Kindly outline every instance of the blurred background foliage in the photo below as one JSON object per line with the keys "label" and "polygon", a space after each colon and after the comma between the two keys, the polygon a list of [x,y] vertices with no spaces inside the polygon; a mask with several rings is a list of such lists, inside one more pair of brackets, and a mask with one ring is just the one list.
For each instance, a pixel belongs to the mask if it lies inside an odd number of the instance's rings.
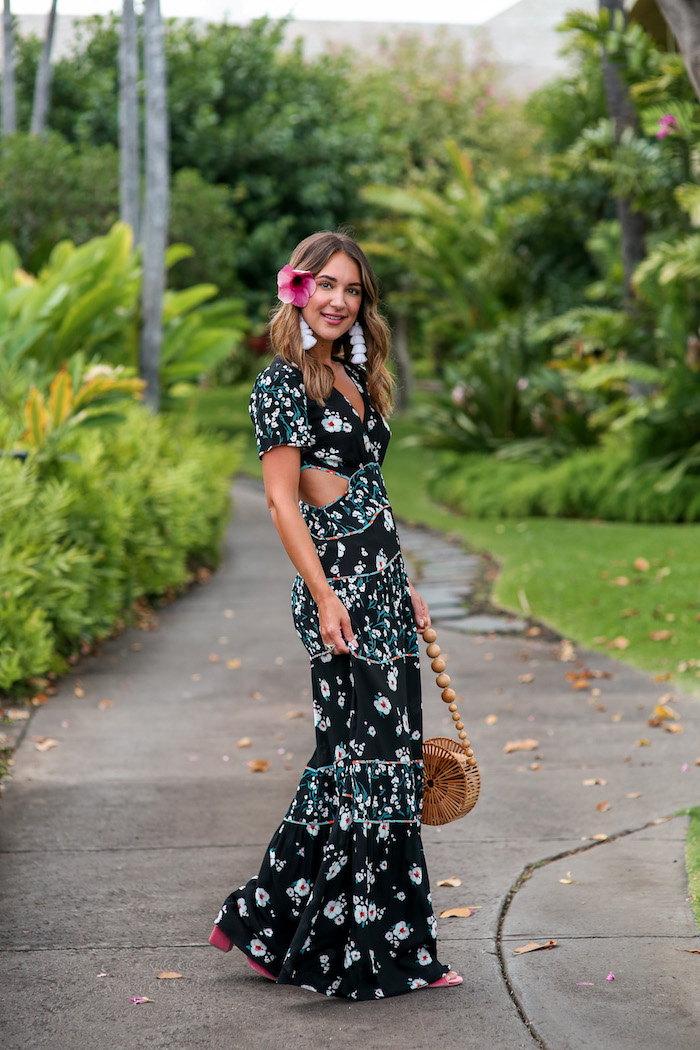
{"label": "blurred background foliage", "polygon": [[[561,27],[570,71],[521,101],[503,94],[496,63],[467,64],[448,38],[430,45],[406,34],[371,58],[346,50],[306,59],[299,45],[284,44],[284,23],[261,19],[242,27],[170,23],[167,33],[172,169],[170,303],[163,376],[170,404],[205,419],[209,403],[219,431],[236,433],[250,379],[265,361],[265,328],[280,262],[299,239],[317,228],[348,226],[359,236],[379,268],[386,311],[406,344],[398,380],[415,377],[422,395],[414,405],[415,442],[441,450],[433,470],[444,499],[469,515],[495,514],[492,498],[479,499],[474,472],[489,478],[528,470],[527,498],[503,499],[498,514],[591,515],[628,520],[699,520],[694,487],[700,483],[700,194],[698,155],[700,107],[680,57],[634,22],[573,11]],[[86,19],[73,53],[55,63],[48,138],[10,137],[0,153],[0,237],[13,245],[15,267],[57,283],[66,243],[97,245],[113,226],[117,211],[117,21]],[[70,340],[50,328],[63,309],[0,319],[15,348],[33,324],[44,326],[11,365],[55,375],[69,349],[91,362],[134,368],[138,276],[122,278],[120,302],[106,286],[75,287],[65,300],[88,295],[93,321]],[[618,205],[622,198],[644,222],[643,257],[627,282]],[[607,109],[603,60],[614,63],[633,106],[634,119],[619,135]],[[17,68],[19,126],[29,117],[39,43],[21,40]],[[567,488],[566,477],[591,478]]]}

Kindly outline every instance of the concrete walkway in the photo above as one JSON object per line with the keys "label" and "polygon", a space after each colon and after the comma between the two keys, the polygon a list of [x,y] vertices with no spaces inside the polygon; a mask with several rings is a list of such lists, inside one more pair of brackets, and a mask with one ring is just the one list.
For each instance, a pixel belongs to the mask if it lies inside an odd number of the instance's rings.
{"label": "concrete walkway", "polygon": [[[469,905],[471,917],[440,919],[440,957],[466,975],[461,988],[425,991],[376,1003],[352,1003],[270,984],[252,973],[239,953],[221,954],[205,943],[223,896],[255,872],[314,746],[307,661],[292,628],[288,599],[292,575],[257,486],[239,484],[224,565],[211,581],[162,611],[156,632],[128,631],[83,665],[31,719],[0,808],[2,951],[0,955],[0,1045],[7,1050],[160,1050],[289,1050],[296,1047],[515,1050],[540,1046],[555,1050],[698,1049],[700,1017],[698,938],[689,906],[683,851],[686,819],[671,815],[700,801],[700,703],[676,693],[684,734],[648,728],[647,716],[667,686],[596,654],[578,653],[534,638],[467,635],[437,624],[482,774],[482,798],[469,817],[423,835],[437,910]],[[449,732],[432,675],[425,675],[425,735]],[[591,679],[593,690],[573,690],[566,675],[585,668],[613,676]],[[513,956],[514,947],[552,939],[556,948]],[[503,753],[505,743],[529,738],[538,742],[533,751]],[[270,762],[267,772],[254,774],[246,763],[257,758]],[[458,888],[438,887],[439,879],[460,877]],[[56,739],[57,746],[37,751],[41,738]],[[182,979],[157,979],[162,971],[176,971]],[[406,548],[426,548],[407,534]]]}

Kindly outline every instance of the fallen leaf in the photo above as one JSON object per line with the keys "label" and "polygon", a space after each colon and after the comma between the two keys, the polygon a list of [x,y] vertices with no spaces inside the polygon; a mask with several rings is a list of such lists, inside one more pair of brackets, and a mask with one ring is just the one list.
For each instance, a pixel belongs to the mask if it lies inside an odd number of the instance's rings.
{"label": "fallen leaf", "polygon": [[526,684],[530,683],[534,680],[534,676],[532,673],[528,673],[519,676],[518,681],[522,684]]}
{"label": "fallen leaf", "polygon": [[103,699],[99,701],[98,708],[103,710],[110,708],[114,705],[114,702],[108,699]]}
{"label": "fallen leaf", "polygon": [[220,661],[220,657],[218,654],[214,653],[210,653],[209,656],[209,661],[213,663],[219,662]]}
{"label": "fallen leaf", "polygon": [[74,687],[74,694],[76,698],[84,698],[85,694],[85,690],[79,686]]}
{"label": "fallen leaf", "polygon": [[630,793],[625,793],[624,797],[628,799],[633,799],[642,797],[642,792],[628,792]]}
{"label": "fallen leaf", "polygon": [[259,691],[250,691],[250,695],[252,699],[257,700],[261,699],[262,695]]}
{"label": "fallen leaf", "polygon": [[13,721],[23,721],[29,719],[30,713],[27,709],[21,708],[9,708],[7,711],[7,717]]}
{"label": "fallen leaf", "polygon": [[619,576],[611,581],[610,584],[612,586],[624,587],[629,585],[629,578],[623,576]]}
{"label": "fallen leaf", "polygon": [[241,660],[237,658],[233,658],[226,661],[226,665],[228,669],[237,669],[241,667]]}
{"label": "fallen leaf", "polygon": [[525,633],[527,637],[535,637],[539,636],[542,632],[541,628],[537,626],[528,627]]}
{"label": "fallen leaf", "polygon": [[593,982],[589,982],[584,981],[580,982],[576,982],[577,987],[578,986],[593,986]]}
{"label": "fallen leaf", "polygon": [[531,771],[541,771],[542,767],[540,763],[534,762],[535,763],[531,763],[529,767]]}
{"label": "fallen leaf", "polygon": [[48,694],[45,692],[41,692],[33,696],[30,703],[34,706],[38,706],[42,705],[46,703],[48,699]]}
{"label": "fallen leaf", "polygon": [[584,779],[582,782],[583,786],[598,786],[596,785],[604,786],[607,784],[607,780],[600,778],[593,778],[589,779]]}
{"label": "fallen leaf", "polygon": [[469,917],[474,913],[474,909],[469,907],[458,907],[444,910],[439,913],[439,917],[443,918],[450,917]]}
{"label": "fallen leaf", "polygon": [[622,719],[623,717],[623,713],[617,712],[619,713],[614,713],[611,717],[611,721],[615,723],[619,723]]}
{"label": "fallen leaf", "polygon": [[571,687],[574,691],[578,691],[590,689],[590,681],[586,678],[576,678],[571,682]]}
{"label": "fallen leaf", "polygon": [[59,740],[48,737],[43,737],[36,739],[35,748],[39,752],[45,752],[59,745]]}
{"label": "fallen leaf", "polygon": [[607,648],[612,648],[621,650],[625,650],[630,644],[629,639],[623,636],[619,636],[607,643]]}
{"label": "fallen leaf", "polygon": [[503,749],[503,753],[510,753],[522,751],[536,750],[539,746],[538,741],[533,739],[526,739],[507,742]]}
{"label": "fallen leaf", "polygon": [[304,712],[298,710],[286,711],[285,718],[289,719],[300,718],[304,717]]}
{"label": "fallen leaf", "polygon": [[245,748],[251,746],[251,739],[247,737],[243,737],[236,742],[236,747],[241,748]]}
{"label": "fallen leaf", "polygon": [[596,810],[602,812],[608,811],[611,807],[609,801],[602,801],[596,805]]}
{"label": "fallen leaf", "polygon": [[662,641],[669,640],[673,636],[674,632],[672,630],[665,629],[661,630],[650,632],[649,636],[650,640],[657,641]]}
{"label": "fallen leaf", "polygon": [[615,980],[614,974],[611,972],[607,975],[606,979],[607,981],[611,981]]}
{"label": "fallen leaf", "polygon": [[667,671],[656,675],[654,679],[655,682],[658,683],[671,680],[673,676],[672,673]]}
{"label": "fallen leaf", "polygon": [[666,732],[677,734],[683,733],[684,729],[682,725],[678,723],[670,724],[662,726]]}
{"label": "fallen leaf", "polygon": [[156,1001],[150,998],[142,996],[133,997],[129,1000],[133,1004],[141,1004]]}
{"label": "fallen leaf", "polygon": [[564,639],[561,643],[559,655],[559,660],[562,662],[573,662],[576,658],[576,653],[573,644],[570,640]]}
{"label": "fallen leaf", "polygon": [[437,885],[440,886],[453,887],[457,887],[462,885],[462,880],[456,877],[451,877],[437,882]]}
{"label": "fallen leaf", "polygon": [[271,763],[267,760],[256,759],[251,761],[247,763],[250,768],[251,772],[264,772],[268,770]]}
{"label": "fallen leaf", "polygon": [[606,841],[608,837],[606,834],[600,833],[589,837],[590,841],[600,841],[598,842]]}
{"label": "fallen leaf", "polygon": [[95,976],[99,978],[110,976],[109,975],[106,971],[102,971]]}
{"label": "fallen leaf", "polygon": [[635,560],[633,564],[635,569],[642,571],[648,571],[650,567],[650,563],[644,558],[640,557]]}
{"label": "fallen leaf", "polygon": [[547,950],[557,946],[557,940],[550,940],[544,943],[530,942],[524,946],[518,948],[513,951],[513,955],[519,955],[538,950]]}
{"label": "fallen leaf", "polygon": [[494,725],[499,721],[498,716],[494,714],[489,714],[484,720],[485,724],[490,725]]}
{"label": "fallen leaf", "polygon": [[636,746],[640,747],[645,746],[651,746],[651,742],[646,738],[642,738],[634,742]]}
{"label": "fallen leaf", "polygon": [[639,609],[634,608],[623,609],[619,616],[622,618],[626,618],[635,617],[639,615]]}
{"label": "fallen leaf", "polygon": [[233,618],[235,615],[235,611],[230,609],[227,609],[223,611],[223,616],[227,618]]}
{"label": "fallen leaf", "polygon": [[157,974],[157,979],[173,979],[182,978],[183,975],[177,972],[173,971],[164,971]]}
{"label": "fallen leaf", "polygon": [[700,949],[682,949],[678,948],[675,950],[683,951],[690,954],[700,954]]}
{"label": "fallen leaf", "polygon": [[142,643],[138,642],[135,642],[131,643],[130,648],[133,651],[140,651],[142,648]]}
{"label": "fallen leaf", "polygon": [[567,871],[567,878],[559,878],[559,882],[563,884],[579,884],[571,878],[571,871]]}

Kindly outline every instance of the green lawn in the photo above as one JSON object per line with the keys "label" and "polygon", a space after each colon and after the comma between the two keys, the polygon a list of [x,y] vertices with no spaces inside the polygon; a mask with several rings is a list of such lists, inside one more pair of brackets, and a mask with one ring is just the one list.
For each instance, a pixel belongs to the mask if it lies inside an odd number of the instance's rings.
{"label": "green lawn", "polygon": [[690,901],[698,927],[700,929],[700,807],[694,807],[689,810],[690,822],[686,842],[686,854]]}
{"label": "green lawn", "polygon": [[[537,518],[520,521],[471,520],[442,509],[427,494],[426,482],[435,463],[435,453],[405,442],[417,433],[411,418],[396,416],[391,423],[394,436],[384,467],[390,497],[398,517],[458,535],[472,549],[489,551],[499,560],[502,570],[494,589],[494,601],[518,614],[524,612],[584,646],[600,650],[655,674],[670,673],[683,688],[700,692],[700,525],[646,525]],[[199,392],[184,400],[179,410],[196,415],[205,426],[234,436],[245,435],[242,471],[260,478],[261,473],[247,411],[250,383],[236,387]],[[633,566],[639,558],[649,563],[648,569]],[[669,632],[655,641],[650,636],[655,632]]]}
{"label": "green lawn", "polygon": [[[416,431],[410,419],[397,417],[392,421],[393,439],[383,470],[394,509],[400,518],[455,533],[472,549],[490,551],[503,568],[494,588],[494,601],[519,614],[527,613],[582,645],[603,651],[656,674],[668,672],[686,689],[700,691],[700,525],[645,525],[538,518],[521,520],[472,520],[437,507],[426,492],[426,479],[434,465],[434,453],[405,443]],[[648,569],[633,567],[638,558],[650,563]],[[652,640],[651,633],[668,632],[668,637]]]}

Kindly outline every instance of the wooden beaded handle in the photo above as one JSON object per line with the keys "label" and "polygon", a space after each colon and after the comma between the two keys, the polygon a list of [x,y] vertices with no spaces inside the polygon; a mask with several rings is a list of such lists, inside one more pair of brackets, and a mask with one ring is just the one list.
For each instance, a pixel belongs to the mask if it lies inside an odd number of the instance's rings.
{"label": "wooden beaded handle", "polygon": [[445,660],[441,655],[441,650],[437,642],[437,633],[434,628],[430,627],[423,630],[423,638],[427,645],[427,654],[431,659],[431,668],[437,674],[436,682],[441,691],[441,699],[448,705],[460,740],[465,750],[469,765],[476,766],[476,760],[457,708],[457,695],[451,685],[451,678],[446,672],[446,665]]}

